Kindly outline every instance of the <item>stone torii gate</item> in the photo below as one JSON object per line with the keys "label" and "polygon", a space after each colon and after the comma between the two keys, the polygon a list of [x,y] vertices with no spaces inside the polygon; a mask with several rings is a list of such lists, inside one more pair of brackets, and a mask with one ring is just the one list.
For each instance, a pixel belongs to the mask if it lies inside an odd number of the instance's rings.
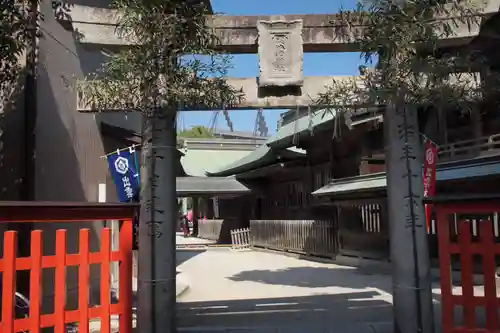
{"label": "stone torii gate", "polygon": [[[232,105],[230,109],[279,109],[311,106],[320,93],[324,92],[333,79],[339,80],[343,77],[322,76],[318,77],[304,77],[302,72],[303,52],[354,52],[358,51],[352,42],[354,34],[363,33],[363,26],[359,25],[347,33],[335,24],[337,15],[319,15],[238,16],[214,16],[209,18],[211,24],[221,39],[221,49],[229,53],[237,54],[246,53],[258,53],[260,72],[258,78],[228,79],[229,83],[244,94],[240,105]],[[123,47],[135,43],[120,38],[114,31],[120,14],[113,10],[81,6],[76,6],[72,9],[71,22],[74,29],[79,31],[82,36],[81,43]],[[407,290],[399,289],[394,295],[397,332],[416,331],[417,326],[413,318],[418,311],[423,311],[424,332],[431,332],[433,323],[432,314],[432,300],[427,298],[426,291],[417,290],[418,297],[409,282]],[[479,25],[469,29],[466,25],[455,28],[455,37],[440,41],[443,46],[459,46],[468,44],[479,32]],[[407,263],[395,269],[396,283],[406,283],[412,276],[415,265],[428,266],[423,258],[419,263],[409,259]],[[396,199],[392,206],[405,207],[405,193],[400,193],[393,181],[389,185],[390,199]],[[387,137],[397,137],[401,119],[393,119],[386,126]],[[84,95],[80,97],[77,103],[79,112],[93,112],[87,106]],[[392,222],[405,221],[405,210],[400,208],[400,212],[392,212]],[[486,15],[499,11],[495,0],[491,0],[484,11]],[[387,142],[388,151],[402,150],[399,142],[395,143]],[[424,270],[419,275],[422,280],[429,279]],[[396,154],[389,154],[388,160],[399,158]],[[392,170],[392,179],[401,176]],[[392,236],[402,230],[398,226],[397,231],[391,231]],[[408,140],[419,140],[418,135]],[[406,238],[397,242],[407,242]]]}
{"label": "stone torii gate", "polygon": [[[306,15],[240,16],[210,16],[210,24],[215,30],[221,41],[220,50],[233,54],[259,54],[260,74],[259,78],[228,78],[228,82],[243,94],[242,103],[232,106],[228,109],[282,109],[311,106],[320,94],[324,93],[333,80],[351,79],[353,76],[302,76],[302,69],[303,52],[354,52],[359,51],[353,42],[353,36],[362,33],[363,25],[354,25],[353,29],[348,31],[335,23],[338,19],[338,14],[312,14]],[[133,41],[121,38],[115,31],[120,15],[116,10],[76,5],[71,10],[71,26],[81,37],[79,42],[83,44],[100,45],[111,47],[122,47],[133,44]],[[469,29],[465,25],[455,28],[455,36],[442,41],[443,46],[459,46],[468,44],[479,32],[479,25]],[[499,11],[495,0],[490,0],[483,12],[487,16]],[[80,112],[90,111],[83,95],[79,97],[77,108]]]}
{"label": "stone torii gate", "polygon": [[[297,18],[291,21],[285,20],[258,20],[253,28],[245,31],[249,33],[236,40],[232,39],[231,34],[237,29],[229,28],[224,28],[218,31],[223,41],[231,38],[232,42],[222,43],[221,50],[231,53],[257,53],[259,57],[260,73],[259,78],[228,78],[228,82],[236,89],[242,92],[242,100],[240,104],[228,106],[228,109],[283,109],[301,107],[306,107],[312,105],[320,93],[325,92],[327,86],[332,84],[332,80],[350,79],[352,76],[326,76],[304,77],[302,71],[304,49],[308,44],[303,37],[303,19]],[[107,43],[114,45],[124,41],[114,34],[108,35],[109,26],[89,26],[85,23],[77,23],[78,28],[84,37],[81,42],[88,43]],[[79,111],[90,111],[83,95],[77,103]],[[249,39],[255,39],[252,44],[242,44]],[[107,36],[104,41],[103,34]],[[96,20],[97,25],[101,20]],[[325,49],[318,47],[320,51]],[[219,20],[218,16],[214,20]]]}

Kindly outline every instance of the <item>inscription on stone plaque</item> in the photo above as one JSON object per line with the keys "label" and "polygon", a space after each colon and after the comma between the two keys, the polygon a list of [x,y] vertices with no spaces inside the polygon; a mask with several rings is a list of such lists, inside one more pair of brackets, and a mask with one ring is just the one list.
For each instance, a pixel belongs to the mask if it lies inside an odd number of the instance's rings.
{"label": "inscription on stone plaque", "polygon": [[288,41],[289,37],[288,34],[272,34],[272,38],[275,44],[274,56],[275,58],[273,64],[273,74],[281,75],[282,74],[286,75],[289,71],[290,63],[290,59],[289,54],[287,54],[288,45]]}
{"label": "inscription on stone plaque", "polygon": [[303,45],[302,32],[303,20],[296,20],[292,21],[259,21],[257,25],[259,34],[258,45],[258,50],[260,70],[259,87],[284,86],[302,86],[303,81],[302,76]]}

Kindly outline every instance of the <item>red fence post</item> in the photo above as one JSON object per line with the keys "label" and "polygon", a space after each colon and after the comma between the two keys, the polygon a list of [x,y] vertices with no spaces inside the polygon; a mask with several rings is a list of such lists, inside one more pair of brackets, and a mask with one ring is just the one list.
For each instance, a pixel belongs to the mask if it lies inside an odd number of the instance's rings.
{"label": "red fence post", "polygon": [[121,259],[119,270],[119,301],[123,308],[119,319],[120,333],[131,333],[132,329],[132,220],[124,220],[119,232],[119,248]]}
{"label": "red fence post", "polygon": [[87,333],[89,330],[89,315],[88,311],[89,301],[89,229],[81,229],[79,233],[79,255],[78,278],[78,307],[79,315],[78,332]]}
{"label": "red fence post", "polygon": [[14,307],[15,301],[14,296],[16,288],[16,266],[17,232],[13,231],[8,231],[4,233],[4,244],[3,271],[2,275],[3,280],[2,285],[2,320],[1,333],[10,333],[14,332]]}
{"label": "red fence post", "polygon": [[100,286],[100,292],[101,314],[101,322],[100,331],[103,333],[110,333],[110,315],[111,317],[110,308],[110,268],[111,246],[111,231],[108,227],[101,230],[101,243],[100,248],[101,262],[100,279],[101,277]]}
{"label": "red fence post", "polygon": [[491,331],[498,330],[499,321],[498,320],[496,289],[495,264],[495,250],[493,226],[492,225],[492,220],[480,221],[480,233],[481,243],[484,249],[483,256],[484,292],[486,300],[485,308],[486,318],[486,328]]}
{"label": "red fence post", "polygon": [[440,281],[442,301],[441,299],[442,322],[443,333],[450,333],[453,328],[453,306],[452,295],[451,272],[451,260],[450,256],[451,252],[449,215],[438,209],[436,209],[438,238],[439,257]]}
{"label": "red fence post", "polygon": [[31,244],[30,255],[31,259],[30,282],[30,305],[29,310],[30,328],[30,332],[35,333],[40,332],[40,315],[41,297],[42,271],[42,256],[43,252],[42,241],[42,231],[38,230],[31,231]]}
{"label": "red fence post", "polygon": [[472,257],[470,223],[461,219],[458,223],[459,236],[460,262],[462,294],[462,302],[465,328],[475,329],[475,305],[474,301]]}
{"label": "red fence post", "polygon": [[58,288],[55,288],[55,297],[54,314],[55,320],[54,333],[65,333],[65,315],[66,293],[66,230],[56,230],[56,251],[55,284]]}

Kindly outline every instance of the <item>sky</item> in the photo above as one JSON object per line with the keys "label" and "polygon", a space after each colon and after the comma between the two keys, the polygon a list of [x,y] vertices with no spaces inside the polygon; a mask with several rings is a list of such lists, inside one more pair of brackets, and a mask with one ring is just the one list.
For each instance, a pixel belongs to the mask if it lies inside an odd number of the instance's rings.
{"label": "sky", "polygon": [[[226,15],[266,15],[289,14],[320,14],[337,12],[339,8],[353,8],[356,0],[211,0],[214,12]],[[303,76],[342,75],[357,75],[359,72],[358,68],[363,62],[360,58],[359,53],[305,53],[303,63]],[[243,55],[234,55],[232,61],[232,67],[229,72],[230,77],[258,77],[258,58],[256,54],[245,54]],[[208,126],[215,112],[186,111],[179,113],[179,129],[186,129],[197,125]],[[256,117],[256,110],[236,110],[229,113],[235,131],[253,131]],[[271,135],[275,132],[277,122],[281,113],[287,110],[264,110],[264,116]],[[219,114],[216,129],[221,130],[228,130],[223,115]]]}

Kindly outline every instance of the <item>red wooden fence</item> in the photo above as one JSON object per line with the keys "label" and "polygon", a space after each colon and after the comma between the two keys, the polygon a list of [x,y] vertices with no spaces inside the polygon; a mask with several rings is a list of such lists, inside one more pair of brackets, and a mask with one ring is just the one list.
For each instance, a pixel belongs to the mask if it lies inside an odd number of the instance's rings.
{"label": "red wooden fence", "polygon": [[[119,329],[121,333],[130,333],[132,329],[132,219],[138,207],[133,204],[54,203],[26,202],[0,202],[0,222],[43,222],[47,223],[62,222],[90,222],[98,220],[123,220],[119,236],[119,251],[111,251],[111,231],[107,228],[102,229],[100,240],[100,252],[89,252],[89,229],[80,229],[78,242],[79,250],[77,254],[68,254],[66,250],[66,230],[56,230],[55,255],[45,256],[42,252],[43,233],[40,229],[31,232],[30,257],[17,257],[17,231],[4,232],[4,248],[3,257],[0,261],[0,272],[2,272],[2,315],[0,325],[0,332],[7,333],[29,331],[33,333],[40,332],[42,328],[54,327],[54,333],[63,333],[67,323],[78,323],[78,332],[89,332],[89,319],[101,319],[100,333],[110,333],[110,317],[114,314],[119,315]],[[16,320],[14,314],[16,283],[16,273],[20,270],[30,270],[30,298],[29,317]],[[43,268],[55,268],[55,285],[54,312],[50,314],[41,314],[42,272]],[[68,266],[78,266],[78,310],[66,311],[66,270]],[[100,264],[100,305],[89,307],[89,264]],[[119,286],[118,303],[110,304],[110,264],[113,260],[119,262]]]}
{"label": "red wooden fence", "polygon": [[[498,312],[500,305],[500,300],[497,296],[495,270],[496,270],[495,255],[500,255],[500,244],[496,243],[492,222],[489,216],[494,212],[500,211],[500,200],[495,197],[473,197],[463,198],[441,198],[430,199],[435,205],[437,219],[441,290],[442,328],[443,333],[474,333],[500,332]],[[473,256],[481,255],[484,286],[484,295],[474,295]],[[453,295],[451,273],[451,255],[459,255],[462,295]],[[479,237],[473,237],[471,233],[471,217],[479,219]],[[463,318],[462,323],[458,324],[455,315],[455,305],[462,308]],[[478,322],[475,311],[483,307],[485,315],[485,323]],[[455,213],[459,216],[457,234],[452,230],[454,222],[452,217]]]}

